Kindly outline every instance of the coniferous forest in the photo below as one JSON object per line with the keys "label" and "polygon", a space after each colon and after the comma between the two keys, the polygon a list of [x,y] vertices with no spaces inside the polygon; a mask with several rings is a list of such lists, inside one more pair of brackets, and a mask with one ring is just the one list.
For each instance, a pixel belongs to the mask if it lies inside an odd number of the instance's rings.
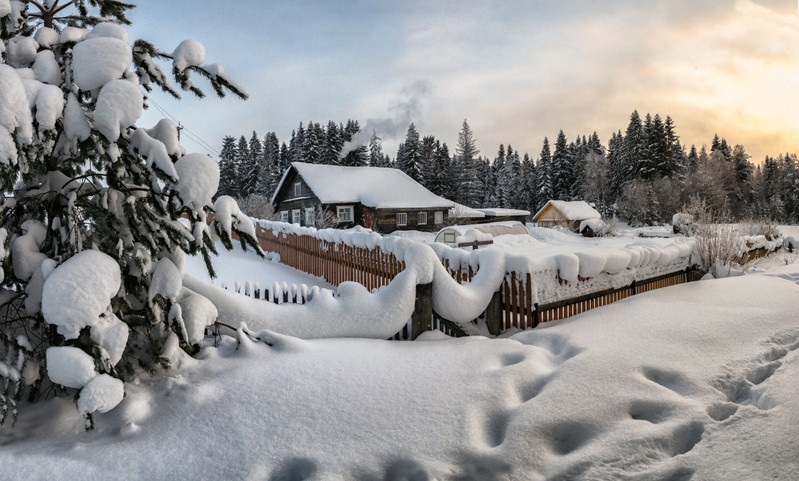
{"label": "coniferous forest", "polygon": [[255,195],[270,198],[288,164],[295,161],[348,166],[394,167],[400,169],[434,193],[468,207],[497,207],[537,211],[550,199],[588,201],[607,217],[616,216],[635,225],[666,223],[692,198],[700,199],[711,209],[730,220],[767,219],[783,223],[796,223],[799,219],[799,161],[795,154],[783,154],[755,163],[742,145],[734,145],[716,134],[708,146],[682,145],[673,118],[634,112],[625,129],[614,132],[605,145],[596,133],[570,137],[562,129],[552,139],[542,138],[541,150],[535,155],[518,151],[510,143],[499,145],[495,153],[481,153],[476,146],[476,136],[465,119],[453,149],[433,135],[422,135],[412,122],[394,157],[384,153],[379,133],[373,133],[367,145],[351,145],[352,138],[362,130],[357,121],[298,124],[288,141],[281,141],[273,131],[261,137],[254,131],[249,137],[224,136],[220,158],[221,179],[219,193],[241,199]]}

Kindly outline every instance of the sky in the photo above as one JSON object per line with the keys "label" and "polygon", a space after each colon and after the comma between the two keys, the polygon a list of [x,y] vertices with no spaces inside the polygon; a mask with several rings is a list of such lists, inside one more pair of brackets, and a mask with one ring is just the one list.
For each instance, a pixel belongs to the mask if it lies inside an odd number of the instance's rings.
{"label": "sky", "polygon": [[411,121],[422,135],[433,135],[454,149],[464,119],[469,122],[482,154],[493,159],[500,144],[511,144],[515,150],[538,157],[544,137],[554,140],[561,128],[569,139],[597,132],[605,146],[612,132],[625,129],[632,111],[672,116],[683,144],[708,145],[716,132],[733,144],[743,144],[755,162],[783,152],[799,152],[799,6],[797,0],[566,0],[408,0],[296,1],[248,0],[217,2],[199,0],[142,0],[131,14],[131,38],[145,38],[169,53],[184,39],[196,39],[206,46],[206,63],[218,63],[250,95],[248,100],[207,98],[200,101],[188,92],[180,103],[159,92],[153,95],[154,104],[139,124],[147,126],[168,115],[184,124],[184,145],[192,151],[219,151],[224,135],[250,137],[255,130],[261,138],[270,130],[286,143],[299,123],[357,120],[365,127],[377,126],[386,153],[393,157]]}

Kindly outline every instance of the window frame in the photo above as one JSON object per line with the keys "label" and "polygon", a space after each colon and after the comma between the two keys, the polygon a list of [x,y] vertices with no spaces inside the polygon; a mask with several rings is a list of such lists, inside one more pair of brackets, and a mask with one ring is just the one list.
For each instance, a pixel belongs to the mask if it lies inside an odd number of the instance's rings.
{"label": "window frame", "polygon": [[300,197],[302,194],[302,183],[300,182],[295,182],[293,186],[293,196],[296,197]]}
{"label": "window frame", "polygon": [[417,215],[417,225],[427,225],[428,221],[428,216],[426,211],[419,211]]}
{"label": "window frame", "polygon": [[[408,216],[407,212],[397,212],[396,215],[396,226],[400,227],[401,226],[407,226],[408,224]],[[401,222],[401,219],[405,219],[403,220]]]}
{"label": "window frame", "polygon": [[[339,223],[354,222],[354,205],[343,205],[336,207],[336,216]],[[349,216],[349,219],[342,219],[342,212],[347,212]]]}
{"label": "window frame", "polygon": [[436,211],[434,214],[434,222],[436,225],[441,224],[443,223],[444,219],[443,211]]}
{"label": "window frame", "polygon": [[296,225],[300,225],[302,220],[302,211],[299,209],[294,209],[291,211],[292,217],[292,221],[291,223]]}
{"label": "window frame", "polygon": [[314,226],[315,224],[315,209],[314,207],[304,208],[304,212],[305,224],[307,226]]}
{"label": "window frame", "polygon": [[280,212],[280,216],[281,222],[289,223],[289,211],[287,210],[283,210],[281,211]]}

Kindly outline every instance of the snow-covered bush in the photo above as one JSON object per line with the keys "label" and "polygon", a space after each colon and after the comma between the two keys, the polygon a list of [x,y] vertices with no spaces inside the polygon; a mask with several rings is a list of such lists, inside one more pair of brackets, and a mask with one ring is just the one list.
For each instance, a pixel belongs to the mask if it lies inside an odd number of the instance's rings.
{"label": "snow-covered bush", "polygon": [[736,225],[728,222],[729,217],[725,211],[717,211],[710,208],[704,198],[697,196],[691,196],[687,204],[682,208],[682,212],[693,220],[691,234],[695,239],[694,250],[694,262],[700,270],[707,272],[718,278],[727,276],[739,261],[741,256],[741,235]]}
{"label": "snow-covered bush", "polygon": [[248,196],[243,198],[235,199],[241,211],[247,215],[255,219],[266,220],[278,220],[278,216],[269,197],[257,194],[251,194]]}
{"label": "snow-covered bush", "polygon": [[[204,48],[194,40],[181,43],[171,54],[162,52],[143,40],[128,42],[126,11],[134,6],[118,0],[74,0],[70,2],[0,0],[0,183],[7,196],[2,199],[0,317],[0,364],[8,368],[0,370],[0,412],[14,413],[24,385],[34,393],[42,381],[80,390],[76,401],[90,428],[92,412],[106,412],[123,398],[123,382],[136,370],[166,363],[160,355],[165,340],[174,331],[185,349],[192,353],[198,332],[215,312],[182,288],[180,270],[184,253],[202,254],[210,267],[214,233],[229,237],[231,228],[248,244],[255,245],[253,223],[239,215],[236,221],[210,228],[205,221],[220,178],[216,162],[205,155],[186,153],[179,143],[175,124],[164,119],[151,128],[136,127],[153,86],[179,98],[178,91],[156,61],[171,61],[172,76],[182,89],[203,97],[203,92],[192,83],[191,75],[203,76],[220,97],[229,92],[246,99],[244,92],[227,79],[219,65],[204,65]],[[239,209],[225,205],[228,220]]]}

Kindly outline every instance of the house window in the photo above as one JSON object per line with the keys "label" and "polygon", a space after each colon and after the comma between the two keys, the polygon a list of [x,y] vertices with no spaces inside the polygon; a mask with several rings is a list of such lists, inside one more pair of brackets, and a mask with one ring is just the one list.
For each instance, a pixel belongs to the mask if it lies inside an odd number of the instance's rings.
{"label": "house window", "polygon": [[294,197],[298,197],[301,196],[302,192],[302,186],[300,182],[296,182],[293,187],[294,191]]}
{"label": "house window", "polygon": [[434,213],[434,220],[435,224],[442,224],[443,222],[443,212],[441,211],[439,211]]}
{"label": "house window", "polygon": [[444,242],[448,244],[454,244],[456,240],[456,238],[455,233],[447,232],[444,235]]}
{"label": "house window", "polygon": [[354,219],[353,210],[353,206],[337,206],[337,216],[339,222],[352,222]]}
{"label": "house window", "polygon": [[396,216],[396,225],[399,226],[406,226],[407,224],[407,213],[397,213]]}
{"label": "house window", "polygon": [[301,210],[297,209],[292,211],[292,223],[294,224],[298,224],[298,226],[301,222]]}
{"label": "house window", "polygon": [[289,220],[289,214],[287,210],[285,210],[280,212],[280,218],[281,222],[288,222]]}
{"label": "house window", "polygon": [[309,208],[305,208],[305,225],[307,226],[311,226],[315,225],[315,211],[313,207]]}
{"label": "house window", "polygon": [[420,212],[418,213],[417,224],[420,225],[426,225],[427,223],[427,212]]}

